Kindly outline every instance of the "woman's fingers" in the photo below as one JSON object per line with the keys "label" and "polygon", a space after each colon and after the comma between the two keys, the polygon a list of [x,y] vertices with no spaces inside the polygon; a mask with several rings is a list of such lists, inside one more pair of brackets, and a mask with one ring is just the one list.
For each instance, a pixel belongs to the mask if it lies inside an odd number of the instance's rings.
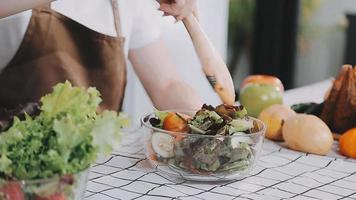
{"label": "woman's fingers", "polygon": [[178,15],[178,10],[174,8],[173,4],[169,4],[163,3],[165,4],[161,4],[159,10],[160,10],[164,12],[169,15],[176,16]]}
{"label": "woman's fingers", "polygon": [[194,14],[196,10],[196,0],[175,0],[170,2],[172,2],[173,3],[168,3],[165,1],[161,1],[160,8],[158,9],[162,11],[166,14],[174,16],[178,21],[182,20],[186,17],[193,13]]}

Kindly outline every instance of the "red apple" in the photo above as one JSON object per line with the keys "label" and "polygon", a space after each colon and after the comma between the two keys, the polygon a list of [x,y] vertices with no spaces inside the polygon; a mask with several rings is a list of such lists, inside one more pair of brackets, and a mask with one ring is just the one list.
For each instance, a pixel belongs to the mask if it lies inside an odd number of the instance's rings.
{"label": "red apple", "polygon": [[240,89],[242,89],[247,85],[250,83],[254,83],[263,84],[272,85],[278,88],[278,90],[282,92],[284,91],[284,87],[281,81],[281,80],[274,76],[266,75],[250,75],[243,81],[240,87]]}

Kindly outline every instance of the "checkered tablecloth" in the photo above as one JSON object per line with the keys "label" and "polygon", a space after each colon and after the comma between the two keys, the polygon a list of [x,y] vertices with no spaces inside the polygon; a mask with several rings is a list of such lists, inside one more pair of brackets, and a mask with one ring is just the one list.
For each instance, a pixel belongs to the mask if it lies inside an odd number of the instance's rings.
{"label": "checkered tablecloth", "polygon": [[152,200],[177,199],[189,199],[196,200],[201,199],[214,200],[237,199],[261,199],[265,200],[282,199],[342,199],[347,200],[356,199],[356,160],[347,159],[337,154],[337,144],[335,143],[333,149],[328,156],[320,156],[293,151],[285,148],[283,144],[265,140],[261,157],[253,171],[247,176],[241,180],[216,183],[209,183],[193,182],[169,178],[157,172],[155,168],[150,165],[144,154],[142,135],[138,130],[125,134],[122,146],[109,157],[94,165],[90,173],[85,199],[89,200],[146,199]]}

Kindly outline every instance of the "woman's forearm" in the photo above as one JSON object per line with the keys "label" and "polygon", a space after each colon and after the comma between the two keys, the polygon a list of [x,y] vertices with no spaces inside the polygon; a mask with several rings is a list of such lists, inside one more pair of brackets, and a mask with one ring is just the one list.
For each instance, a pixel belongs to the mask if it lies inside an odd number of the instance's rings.
{"label": "woman's forearm", "polygon": [[0,18],[2,18],[21,12],[26,10],[31,9],[37,6],[54,1],[52,0],[1,0],[0,3]]}
{"label": "woman's forearm", "polygon": [[157,39],[157,40],[144,47],[134,50],[130,50],[129,57],[137,74],[144,86],[156,108],[160,110],[173,109],[183,109],[187,110],[200,108],[203,103],[198,93],[188,84],[184,82],[175,65],[173,64],[168,52],[169,52],[162,39]]}
{"label": "woman's forearm", "polygon": [[167,87],[159,92],[161,94],[157,95],[151,96],[151,98],[156,108],[160,110],[177,109],[194,110],[198,110],[203,104],[203,103],[200,97],[196,91],[188,84],[180,80],[172,80],[167,86]]}

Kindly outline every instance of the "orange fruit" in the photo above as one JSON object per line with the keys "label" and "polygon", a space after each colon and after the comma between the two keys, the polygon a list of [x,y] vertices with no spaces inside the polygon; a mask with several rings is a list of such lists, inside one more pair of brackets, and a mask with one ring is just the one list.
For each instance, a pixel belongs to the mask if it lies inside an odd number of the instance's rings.
{"label": "orange fruit", "polygon": [[348,157],[355,158],[356,158],[356,127],[347,131],[340,137],[339,142],[339,149],[340,153]]}

